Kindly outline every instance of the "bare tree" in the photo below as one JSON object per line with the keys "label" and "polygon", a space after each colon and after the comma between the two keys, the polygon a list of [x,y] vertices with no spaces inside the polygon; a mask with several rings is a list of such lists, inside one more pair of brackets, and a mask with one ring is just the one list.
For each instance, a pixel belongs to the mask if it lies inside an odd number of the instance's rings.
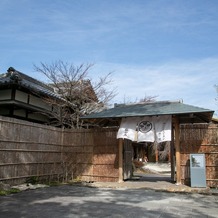
{"label": "bare tree", "polygon": [[131,99],[125,96],[124,97],[124,104],[133,104],[144,103],[148,103],[155,102],[157,97],[159,96],[153,95],[147,95],[145,94],[143,98],[139,98],[139,99],[137,98],[133,101],[129,100]]}
{"label": "bare tree", "polygon": [[155,102],[157,97],[159,96],[152,96],[148,95],[150,96],[146,95],[138,101],[140,102],[138,103],[148,103]]}
{"label": "bare tree", "polygon": [[54,91],[63,99],[58,101],[50,98],[46,98],[45,100],[58,109],[52,115],[55,119],[59,121],[60,125],[63,126],[73,128],[80,128],[83,126],[83,122],[79,118],[90,113],[94,112],[98,112],[106,108],[111,100],[116,96],[116,89],[110,87],[113,82],[111,78],[111,73],[109,73],[105,76],[99,78],[97,82],[92,81],[89,75],[90,71],[94,64],[83,64],[76,66],[60,60],[52,63],[53,64],[40,63],[40,67],[35,65],[34,66],[35,71],[44,74],[48,79],[50,84],[54,89]]}

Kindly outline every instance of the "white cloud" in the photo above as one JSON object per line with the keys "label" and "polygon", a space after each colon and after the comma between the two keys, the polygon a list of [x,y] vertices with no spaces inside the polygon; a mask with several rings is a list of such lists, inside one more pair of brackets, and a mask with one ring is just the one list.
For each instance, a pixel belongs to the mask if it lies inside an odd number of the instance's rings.
{"label": "white cloud", "polygon": [[140,66],[125,65],[109,63],[104,63],[95,66],[96,70],[104,72],[114,71],[114,76],[115,84],[118,88],[118,95],[114,100],[114,102],[121,103],[124,101],[124,97],[130,100],[140,99],[146,95],[149,96],[157,95],[158,96],[157,100],[179,100],[183,99],[184,103],[214,110],[216,110],[217,106],[215,101],[216,91],[213,85],[218,84],[218,58],[208,59],[190,61],[181,60],[174,61],[160,65]]}

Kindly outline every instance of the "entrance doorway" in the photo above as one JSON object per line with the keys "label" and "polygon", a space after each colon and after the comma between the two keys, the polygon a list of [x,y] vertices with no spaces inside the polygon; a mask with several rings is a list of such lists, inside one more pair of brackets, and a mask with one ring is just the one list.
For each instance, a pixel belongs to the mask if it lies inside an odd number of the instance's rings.
{"label": "entrance doorway", "polygon": [[134,160],[136,160],[141,162],[164,163],[170,163],[171,159],[171,154],[170,156],[171,151],[170,146],[171,148],[170,142],[156,143],[147,142],[139,143],[134,142],[132,143],[134,155]]}
{"label": "entrance doorway", "polygon": [[158,144],[154,143],[138,143],[125,139],[123,145],[123,180],[133,180],[137,177],[139,179],[143,181],[174,181],[175,167],[175,157],[174,153],[173,144],[169,142],[162,143]]}

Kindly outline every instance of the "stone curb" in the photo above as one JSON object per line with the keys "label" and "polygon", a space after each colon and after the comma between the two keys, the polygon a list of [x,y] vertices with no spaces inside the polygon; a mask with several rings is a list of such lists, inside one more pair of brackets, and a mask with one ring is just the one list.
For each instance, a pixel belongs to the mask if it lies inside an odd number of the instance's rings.
{"label": "stone curb", "polygon": [[[64,185],[80,186],[84,186],[92,188],[99,188],[118,189],[137,189],[152,190],[156,192],[167,192],[171,193],[190,194],[195,194],[210,195],[214,195],[218,196],[218,189],[202,188],[181,187],[180,186],[163,188],[147,187],[149,186],[141,185],[129,184],[124,182],[120,183],[94,182],[91,183],[87,182],[75,182],[68,184],[67,183]],[[49,187],[48,185],[38,184],[34,185],[28,184],[20,184],[22,185],[13,186],[10,188],[15,188],[21,190],[19,191],[31,190],[39,188],[44,188]]]}
{"label": "stone curb", "polygon": [[112,185],[110,184],[94,182],[95,183],[87,183],[83,182],[79,184],[76,185],[78,185],[92,187],[98,188],[102,188],[121,189],[139,189],[152,190],[158,192],[166,192],[175,193],[190,194],[194,194],[213,195],[217,195],[218,197],[218,189],[214,190],[214,191],[209,188],[198,188],[184,187],[172,188],[174,187],[164,188],[154,188],[143,186],[134,186],[134,187],[130,185],[122,183],[117,183]]}

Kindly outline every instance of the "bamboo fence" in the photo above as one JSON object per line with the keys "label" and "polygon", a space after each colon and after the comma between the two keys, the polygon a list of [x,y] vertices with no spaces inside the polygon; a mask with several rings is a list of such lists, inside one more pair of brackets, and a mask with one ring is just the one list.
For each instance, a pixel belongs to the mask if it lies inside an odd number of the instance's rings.
{"label": "bamboo fence", "polygon": [[59,128],[52,127],[14,119],[0,116],[0,182],[5,182],[15,184],[27,181],[30,179],[45,180],[66,181],[74,179],[86,181],[116,181],[118,178],[117,167],[117,144],[115,135],[117,130],[104,129],[98,130],[63,130]]}
{"label": "bamboo fence", "polygon": [[[117,182],[119,179],[119,160],[118,141],[116,138],[117,129],[105,128],[89,130],[65,130],[58,128],[33,123],[0,116],[0,182],[5,182],[11,184],[19,184],[33,178],[41,180],[58,181],[80,180],[89,182],[94,181],[100,181]],[[206,173],[207,185],[211,187],[218,187],[218,125],[180,125],[181,179],[183,184],[190,184],[190,169],[189,165],[190,154],[195,153],[204,153],[206,158]]]}
{"label": "bamboo fence", "polygon": [[206,177],[207,186],[212,187],[218,187],[218,125],[213,124],[209,125],[204,125],[182,125],[180,128],[180,140],[181,162],[181,169],[182,183],[190,186],[190,154],[205,154]]}

